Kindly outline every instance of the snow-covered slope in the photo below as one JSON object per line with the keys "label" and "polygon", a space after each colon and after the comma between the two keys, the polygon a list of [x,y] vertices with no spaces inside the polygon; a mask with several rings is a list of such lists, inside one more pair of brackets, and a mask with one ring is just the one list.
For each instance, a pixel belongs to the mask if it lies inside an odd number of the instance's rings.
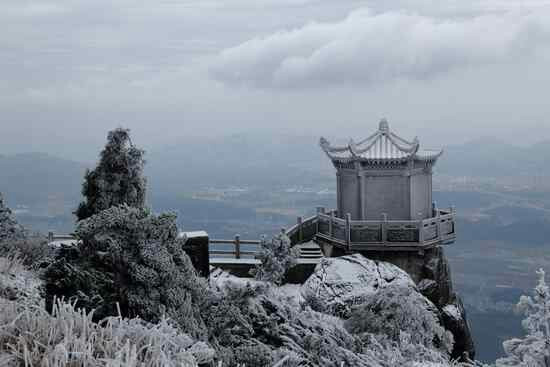
{"label": "snow-covered slope", "polygon": [[[360,255],[351,255],[337,258],[326,258],[318,265],[314,274],[302,285],[287,285],[278,287],[262,282],[235,277],[219,270],[214,271],[210,278],[210,286],[228,299],[240,299],[241,326],[232,326],[237,330],[247,329],[248,342],[268,348],[277,356],[291,355],[291,365],[336,366],[394,366],[432,365],[449,366],[449,347],[452,343],[452,337],[441,325],[439,312],[436,306],[420,293],[412,279],[404,271],[389,263],[372,261]],[[367,325],[355,321],[368,319]],[[381,312],[369,312],[378,308]],[[363,317],[364,312],[368,312],[367,318]]]}

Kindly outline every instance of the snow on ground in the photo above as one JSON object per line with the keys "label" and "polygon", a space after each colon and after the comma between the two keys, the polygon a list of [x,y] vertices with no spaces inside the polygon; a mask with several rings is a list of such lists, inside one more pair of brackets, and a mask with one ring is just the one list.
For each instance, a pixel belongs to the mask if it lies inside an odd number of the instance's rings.
{"label": "snow on ground", "polygon": [[450,317],[456,320],[461,320],[462,318],[461,312],[460,311],[456,305],[451,304],[449,305],[448,305],[443,308],[443,312],[449,316]]}

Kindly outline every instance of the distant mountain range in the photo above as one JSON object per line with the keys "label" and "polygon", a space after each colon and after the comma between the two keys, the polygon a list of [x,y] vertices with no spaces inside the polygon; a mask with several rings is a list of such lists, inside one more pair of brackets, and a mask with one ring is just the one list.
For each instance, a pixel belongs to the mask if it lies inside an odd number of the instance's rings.
{"label": "distant mountain range", "polygon": [[222,138],[183,141],[178,145],[173,145],[147,154],[148,163],[146,169],[153,191],[160,189],[175,192],[185,191],[185,186],[195,187],[214,186],[265,186],[269,187],[281,185],[315,185],[324,180],[333,181],[333,173],[331,164],[319,147],[316,137],[274,136],[257,137],[237,135]]}
{"label": "distant mountain range", "polygon": [[[315,137],[273,136],[259,137],[236,135],[223,138],[192,139],[145,154],[147,162],[146,168],[151,194],[160,193],[164,196],[172,194],[184,194],[199,187],[252,186],[270,187],[290,185],[334,185],[333,170],[329,161],[322,152]],[[19,204],[33,205],[64,201],[76,204],[79,199],[85,164],[40,153],[28,153],[0,157],[0,189],[12,205]],[[550,140],[524,148],[503,143],[490,139],[482,139],[461,145],[449,146],[437,166],[437,173],[460,176],[498,177],[520,175],[537,175],[550,176],[550,166],[546,161],[550,155]]]}

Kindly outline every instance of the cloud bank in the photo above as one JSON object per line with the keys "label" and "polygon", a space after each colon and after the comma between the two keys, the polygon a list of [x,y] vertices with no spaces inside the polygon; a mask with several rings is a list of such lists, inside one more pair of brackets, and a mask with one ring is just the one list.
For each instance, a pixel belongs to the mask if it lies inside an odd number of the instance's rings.
{"label": "cloud bank", "polygon": [[550,12],[524,13],[520,11],[488,14],[467,18],[451,18],[445,19],[396,11],[377,14],[368,9],[361,9],[350,13],[343,21],[331,23],[310,23],[300,28],[289,31],[281,31],[264,38],[255,38],[239,45],[222,51],[211,67],[211,72],[215,78],[226,83],[250,85],[265,88],[294,88],[357,84],[367,85],[400,78],[425,79],[459,68],[509,62],[524,57],[528,57],[541,50],[547,50],[550,43]]}

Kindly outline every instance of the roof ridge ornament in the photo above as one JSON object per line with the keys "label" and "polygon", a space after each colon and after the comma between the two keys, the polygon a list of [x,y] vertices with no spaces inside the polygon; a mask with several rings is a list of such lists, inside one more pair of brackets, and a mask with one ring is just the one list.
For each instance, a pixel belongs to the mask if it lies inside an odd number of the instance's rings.
{"label": "roof ridge ornament", "polygon": [[389,131],[389,124],[386,118],[382,118],[379,123],[379,131],[383,133],[388,133]]}

